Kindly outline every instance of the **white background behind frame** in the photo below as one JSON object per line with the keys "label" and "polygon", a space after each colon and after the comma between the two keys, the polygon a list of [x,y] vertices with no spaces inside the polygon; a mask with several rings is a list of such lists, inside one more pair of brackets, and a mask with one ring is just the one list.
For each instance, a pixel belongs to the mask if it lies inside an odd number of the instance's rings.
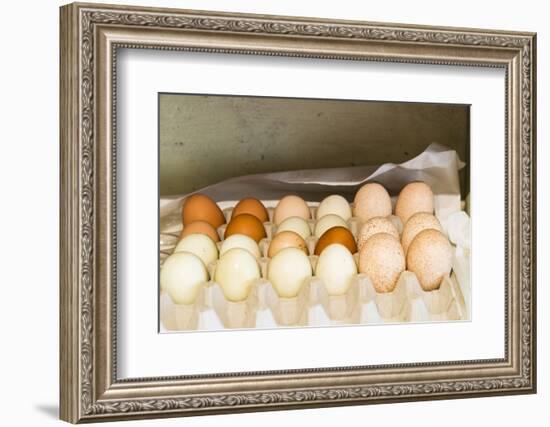
{"label": "white background behind frame", "polygon": [[[504,187],[505,72],[503,68],[466,67],[341,60],[327,60],[249,55],[217,54],[119,48],[117,55],[117,239],[118,377],[126,378],[363,365],[500,358],[504,356]],[[170,334],[157,334],[158,250],[158,92],[200,93],[345,99],[471,104],[471,151],[472,277],[472,321],[445,323],[233,331],[216,331]],[[211,358],[213,349],[223,349],[223,358]],[[485,174],[488,164],[492,173]]]}

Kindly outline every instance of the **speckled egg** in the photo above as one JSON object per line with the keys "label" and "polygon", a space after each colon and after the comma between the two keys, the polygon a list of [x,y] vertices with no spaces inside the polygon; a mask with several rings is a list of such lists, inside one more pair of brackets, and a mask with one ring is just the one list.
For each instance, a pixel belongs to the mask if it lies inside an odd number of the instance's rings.
{"label": "speckled egg", "polygon": [[424,212],[417,212],[409,218],[407,222],[404,226],[401,241],[405,254],[407,254],[409,246],[418,233],[426,229],[434,229],[440,231],[442,231],[441,225],[438,219],[432,214]]}
{"label": "speckled egg", "polygon": [[390,234],[386,233],[377,233],[366,241],[359,253],[359,272],[367,275],[370,279],[376,291],[380,293],[391,292],[395,289],[400,275],[405,269],[405,256],[399,240]]}
{"label": "speckled egg", "polygon": [[392,214],[392,210],[391,199],[386,189],[380,183],[368,183],[363,185],[356,194],[354,200],[354,215],[364,222],[374,217],[385,217]]}
{"label": "speckled egg", "polygon": [[413,182],[406,185],[401,191],[397,199],[395,209],[395,214],[400,218],[402,223],[405,224],[412,215],[418,212],[424,212],[433,214],[434,210],[434,196],[430,186],[423,182]]}
{"label": "speckled egg", "polygon": [[417,234],[409,246],[407,254],[407,269],[415,273],[422,288],[426,291],[431,291],[439,288],[443,279],[449,275],[452,268],[453,254],[453,249],[447,238],[440,231],[433,229],[426,229]]}
{"label": "speckled egg", "polygon": [[359,250],[361,249],[369,238],[378,233],[387,233],[393,236],[397,239],[399,239],[399,233],[397,229],[393,223],[386,217],[373,217],[368,220],[362,225],[358,234],[357,242]]}

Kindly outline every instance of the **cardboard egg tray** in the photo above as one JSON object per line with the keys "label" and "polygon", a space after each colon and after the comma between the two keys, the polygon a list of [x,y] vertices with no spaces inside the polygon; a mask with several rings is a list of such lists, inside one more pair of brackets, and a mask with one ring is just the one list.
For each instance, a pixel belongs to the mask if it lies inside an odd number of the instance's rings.
{"label": "cardboard egg tray", "polygon": [[[276,226],[271,222],[265,222],[266,237],[259,242],[262,257],[259,261],[261,276],[253,285],[247,299],[238,303],[226,300],[219,284],[211,280],[204,284],[195,302],[188,305],[176,305],[166,293],[160,292],[160,317],[163,331],[213,330],[243,328],[264,328],[393,323],[470,320],[470,294],[469,249],[453,244],[454,253],[453,268],[450,275],[444,279],[439,289],[432,291],[423,291],[414,273],[405,270],[400,276],[395,289],[389,293],[377,293],[367,275],[357,274],[346,294],[335,296],[328,294],[322,280],[314,276],[306,281],[295,298],[280,298],[267,278],[267,251],[272,237],[276,232]],[[161,219],[160,250],[160,265],[173,252],[182,228],[180,210],[175,210]],[[313,234],[315,220],[309,220],[312,236],[306,240],[310,254],[314,252],[317,239]],[[232,208],[237,202],[219,202],[227,221],[231,218]],[[352,234],[356,237],[360,227],[359,219],[352,217],[347,223]],[[276,201],[264,202],[272,219]],[[211,278],[215,276],[216,261],[207,266]],[[398,217],[390,216],[392,220],[401,234],[402,225]],[[310,255],[309,257],[314,273],[318,256]],[[311,217],[315,219],[315,211],[318,203],[310,203]],[[217,229],[222,240],[226,224]],[[441,221],[444,230],[449,221]],[[462,211],[461,220],[468,216]],[[358,262],[358,253],[353,256]],[[456,226],[453,230],[456,235]]]}

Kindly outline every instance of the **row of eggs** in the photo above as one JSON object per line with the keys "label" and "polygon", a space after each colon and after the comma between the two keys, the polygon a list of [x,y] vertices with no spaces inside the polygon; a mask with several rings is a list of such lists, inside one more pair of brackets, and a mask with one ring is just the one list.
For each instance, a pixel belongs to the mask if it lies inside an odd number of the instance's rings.
{"label": "row of eggs", "polygon": [[[453,250],[433,212],[433,192],[427,184],[416,181],[404,187],[396,202],[395,213],[404,225],[401,237],[390,217],[392,213],[391,199],[385,188],[377,183],[369,183],[360,188],[354,199],[353,212],[346,199],[338,195],[330,195],[322,201],[315,212],[317,220],[314,233],[318,240],[314,252],[319,257],[314,274],[323,281],[330,295],[345,294],[353,276],[359,272],[367,274],[378,292],[392,292],[400,275],[406,268],[416,274],[422,287],[428,291],[438,288],[442,280],[451,270]],[[259,200],[251,198],[241,200],[234,208],[229,222],[225,228],[224,239],[219,250],[215,242],[219,240],[217,228],[225,223],[225,217],[215,202],[205,195],[196,194],[187,198],[182,207],[183,232],[173,254],[165,260],[161,270],[161,286],[178,304],[189,304],[193,302],[201,285],[209,279],[206,265],[217,260],[214,280],[219,284],[229,301],[245,300],[254,281],[260,278],[259,259],[261,255],[258,244],[266,235],[263,223],[269,221],[268,211]],[[280,297],[295,297],[305,280],[313,275],[305,240],[311,233],[308,221],[311,212],[305,201],[298,196],[290,195],[281,199],[273,212],[273,220],[278,230],[269,244],[267,277]],[[356,241],[346,224],[353,214],[362,224]],[[359,250],[358,263],[352,256]]]}

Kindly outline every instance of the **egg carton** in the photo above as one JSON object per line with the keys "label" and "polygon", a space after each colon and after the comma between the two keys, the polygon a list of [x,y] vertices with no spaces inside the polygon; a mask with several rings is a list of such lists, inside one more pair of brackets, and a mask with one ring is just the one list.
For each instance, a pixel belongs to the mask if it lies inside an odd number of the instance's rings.
{"label": "egg carton", "polygon": [[[266,271],[266,259],[261,261],[262,269],[262,278],[255,281],[247,299],[240,302],[227,301],[219,284],[214,281],[210,281],[204,284],[194,304],[175,304],[165,292],[161,293],[161,321],[166,331],[174,331],[269,328],[393,323],[462,320],[466,318],[465,300],[454,271],[444,279],[439,289],[432,291],[423,291],[414,273],[407,271],[402,272],[395,289],[388,293],[378,293],[366,275],[360,273],[354,277],[348,291],[341,295],[329,295],[322,280],[316,277],[309,278],[303,285],[298,295],[293,298],[280,298],[272,285],[265,277]],[[215,263],[209,267],[211,271],[215,270]]]}
{"label": "egg carton", "polygon": [[[161,321],[164,331],[214,330],[242,328],[264,328],[337,325],[463,320],[470,319],[470,303],[469,248],[459,245],[452,246],[455,252],[452,273],[443,280],[439,289],[427,292],[422,289],[414,273],[408,271],[402,272],[393,293],[377,293],[367,275],[357,274],[345,295],[329,296],[321,279],[314,276],[305,282],[296,298],[280,298],[267,278],[268,250],[271,239],[276,234],[276,226],[270,221],[264,224],[267,237],[259,242],[262,257],[259,261],[262,277],[254,283],[247,299],[241,302],[226,301],[221,286],[212,280],[204,284],[195,302],[189,305],[176,305],[167,294],[161,293],[160,303]],[[160,251],[160,265],[174,251],[182,228],[179,210],[161,220]],[[469,228],[454,221],[441,221],[445,234],[455,234],[454,240],[463,242],[462,234],[469,233]],[[348,227],[356,239],[360,225],[359,219],[353,217],[347,221]],[[313,235],[306,240],[310,254],[313,254],[318,239]],[[231,218],[234,203],[222,207],[227,222]],[[401,235],[402,225],[398,217],[390,217]],[[266,202],[271,221],[276,202]],[[208,266],[210,277],[214,278],[217,261]],[[318,204],[310,203],[311,218],[314,218]],[[318,257],[310,255],[309,258],[314,272]],[[218,233],[223,240],[226,225],[218,227]],[[316,220],[309,220],[310,228],[313,234]],[[461,220],[469,219],[466,213],[462,212]],[[358,254],[354,254],[354,258],[358,263]],[[222,244],[221,240],[217,244],[219,249]]]}

